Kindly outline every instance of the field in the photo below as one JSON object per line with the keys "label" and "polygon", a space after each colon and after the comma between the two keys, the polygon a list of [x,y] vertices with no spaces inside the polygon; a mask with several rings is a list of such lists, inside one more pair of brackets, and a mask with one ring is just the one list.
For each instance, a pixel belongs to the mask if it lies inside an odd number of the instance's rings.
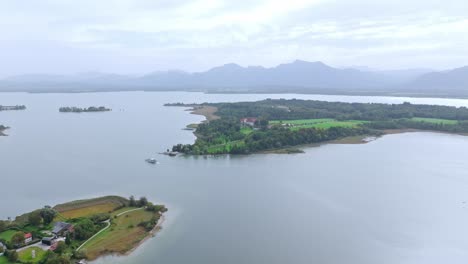
{"label": "field", "polygon": [[[38,247],[31,247],[18,253],[19,261],[23,263],[38,263],[43,260],[46,255],[46,251],[45,251]],[[32,251],[35,250],[35,255],[36,253],[34,260],[32,257]]]}
{"label": "field", "polygon": [[242,127],[240,130],[241,133],[245,135],[248,135],[253,132],[253,129],[249,127]]}
{"label": "field", "polygon": [[64,204],[61,204],[54,207],[59,213],[61,217],[70,219],[89,216],[100,213],[109,213],[117,208],[122,206],[126,204],[126,199],[120,197],[114,196],[106,196],[108,197],[96,198],[97,199],[80,200]]}
{"label": "field", "polygon": [[413,121],[422,122],[424,122],[438,124],[451,125],[455,125],[459,122],[455,120],[444,119],[430,118],[419,118],[415,117],[410,119]]}
{"label": "field", "polygon": [[274,125],[283,125],[290,128],[292,130],[297,130],[305,128],[318,128],[327,129],[333,127],[356,127],[359,125],[366,123],[366,121],[360,120],[352,120],[340,121],[333,119],[303,119],[301,120],[274,120],[269,122],[269,124]]}
{"label": "field", "polygon": [[0,264],[11,264],[11,262],[9,262],[7,258],[4,256],[0,256]]}
{"label": "field", "polygon": [[[104,231],[86,244],[82,250],[90,260],[96,259],[98,256],[109,253],[120,253],[122,254],[130,250],[148,235],[148,233],[143,227],[139,227],[138,224],[143,221],[149,221],[157,214],[143,210],[136,210],[114,218],[110,228]],[[118,211],[125,211],[123,208]],[[116,212],[112,215],[117,215]]]}
{"label": "field", "polygon": [[0,234],[0,239],[3,239],[7,241],[10,241],[13,236],[17,231],[13,230],[8,230],[6,231],[5,231],[1,233]]}

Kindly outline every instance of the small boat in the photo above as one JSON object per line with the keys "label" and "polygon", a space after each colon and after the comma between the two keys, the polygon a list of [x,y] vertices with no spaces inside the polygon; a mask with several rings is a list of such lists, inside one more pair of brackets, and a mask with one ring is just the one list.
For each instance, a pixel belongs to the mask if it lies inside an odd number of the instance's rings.
{"label": "small boat", "polygon": [[153,158],[149,158],[145,160],[146,162],[152,164],[156,164],[157,162],[157,160]]}

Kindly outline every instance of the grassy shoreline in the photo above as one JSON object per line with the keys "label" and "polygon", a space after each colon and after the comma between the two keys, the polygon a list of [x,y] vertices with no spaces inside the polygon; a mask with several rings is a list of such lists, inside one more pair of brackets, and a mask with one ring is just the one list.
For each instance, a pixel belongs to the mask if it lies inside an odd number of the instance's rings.
{"label": "grassy shoreline", "polygon": [[[17,232],[32,233],[35,241],[39,241],[43,238],[51,236],[51,231],[57,224],[62,225],[62,221],[73,228],[65,234],[56,234],[65,242],[55,242],[61,245],[63,249],[58,252],[45,254],[34,263],[41,263],[52,257],[61,257],[76,261],[82,259],[95,260],[103,256],[115,254],[120,255],[128,255],[159,231],[165,219],[164,214],[167,210],[165,206],[152,204],[145,197],[135,200],[132,195],[129,199],[118,196],[106,196],[96,198],[73,201],[57,205],[53,207],[48,206],[16,217],[14,221],[9,223],[0,230],[0,238],[8,242],[8,249],[13,250],[24,246],[14,246],[10,240]],[[30,257],[31,253],[18,249],[22,262]],[[42,216],[45,211],[54,213],[48,222]],[[32,222],[31,215],[40,215],[42,219]],[[44,248],[44,253],[48,250]]]}

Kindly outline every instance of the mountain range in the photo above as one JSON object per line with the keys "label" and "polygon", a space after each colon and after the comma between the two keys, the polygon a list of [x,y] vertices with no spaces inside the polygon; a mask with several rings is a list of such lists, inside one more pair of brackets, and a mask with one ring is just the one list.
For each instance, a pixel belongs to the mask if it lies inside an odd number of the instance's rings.
{"label": "mountain range", "polygon": [[222,65],[203,72],[191,73],[180,71],[170,71],[156,72],[140,76],[132,76],[91,72],[73,75],[49,75],[39,74],[19,75],[0,80],[0,91],[54,92],[117,91],[131,91],[135,90],[154,91],[183,90],[188,91],[221,92],[238,93],[242,92],[287,93],[318,93],[333,94],[337,93],[348,94],[380,94],[409,95],[468,96],[468,66],[447,71],[438,72],[427,69],[416,69],[389,71],[379,71],[364,67],[336,68],[327,65],[321,62],[311,62],[296,60],[296,61],[269,68],[258,66],[242,67],[233,63]]}

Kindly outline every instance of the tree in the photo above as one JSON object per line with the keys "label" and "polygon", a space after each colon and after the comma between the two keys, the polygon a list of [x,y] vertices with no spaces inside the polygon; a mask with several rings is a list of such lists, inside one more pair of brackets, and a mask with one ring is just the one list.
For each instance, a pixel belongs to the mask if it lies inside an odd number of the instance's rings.
{"label": "tree", "polygon": [[45,264],[68,264],[72,263],[69,257],[68,256],[60,255],[50,252],[48,256],[46,261]]}
{"label": "tree", "polygon": [[18,260],[18,253],[14,250],[9,251],[5,252],[8,260],[13,263],[16,263]]}
{"label": "tree", "polygon": [[74,231],[75,237],[76,239],[83,240],[87,239],[93,235],[97,230],[97,228],[96,226],[90,219],[86,218],[75,225],[75,233]]}
{"label": "tree", "polygon": [[24,243],[25,237],[24,239],[25,233],[20,231],[18,232],[17,232],[12,236],[11,241],[13,244],[13,245],[17,246],[15,245],[20,245]]}
{"label": "tree", "polygon": [[130,195],[129,202],[129,206],[131,207],[135,207],[136,205],[135,197],[132,195],[131,197]]}
{"label": "tree", "polygon": [[45,206],[40,212],[40,216],[41,216],[45,225],[47,225],[51,223],[55,217],[56,215],[56,211],[49,206]]}
{"label": "tree", "polygon": [[148,201],[146,197],[141,197],[138,202],[138,206],[142,207],[147,205],[148,203]]}
{"label": "tree", "polygon": [[7,223],[5,221],[1,221],[0,219],[0,232],[1,232],[5,231],[7,227]]}
{"label": "tree", "polygon": [[59,241],[57,244],[57,246],[55,250],[56,253],[58,254],[62,254],[67,248],[67,246],[65,242],[63,241]]}
{"label": "tree", "polygon": [[65,241],[66,245],[71,245],[71,241],[72,243],[71,239],[70,234],[67,234],[66,237]]}
{"label": "tree", "polygon": [[28,217],[28,223],[34,226],[39,226],[41,224],[42,220],[41,214],[40,211],[35,211],[31,213],[30,213]]}

